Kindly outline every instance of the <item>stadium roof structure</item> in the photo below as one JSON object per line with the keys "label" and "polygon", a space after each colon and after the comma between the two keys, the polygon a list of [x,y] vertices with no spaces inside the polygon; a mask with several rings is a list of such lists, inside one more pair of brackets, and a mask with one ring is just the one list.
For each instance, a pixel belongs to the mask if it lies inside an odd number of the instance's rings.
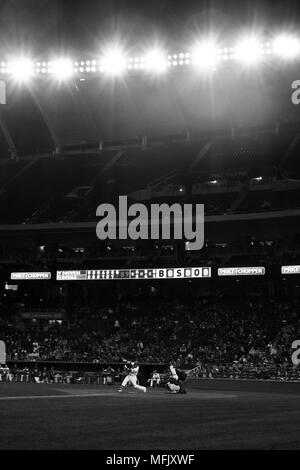
{"label": "stadium roof structure", "polygon": [[232,45],[222,45],[210,37],[197,40],[188,48],[180,47],[177,51],[170,53],[166,49],[156,45],[141,49],[135,47],[135,54],[129,53],[117,43],[106,46],[98,53],[93,53],[88,58],[78,57],[74,59],[67,56],[38,59],[37,61],[27,56],[13,57],[9,60],[1,60],[0,65],[0,75],[18,82],[26,82],[38,77],[47,76],[57,80],[62,81],[75,77],[84,80],[90,75],[104,75],[112,77],[124,76],[128,73],[163,74],[180,69],[203,73],[208,73],[216,71],[229,61],[238,66],[263,66],[269,63],[275,62],[300,61],[300,38],[295,35],[281,33],[268,39],[257,37],[253,35],[240,36]]}
{"label": "stadium roof structure", "polygon": [[299,123],[299,106],[291,100],[297,90],[299,78],[297,61],[290,61],[286,63],[269,64],[264,67],[246,69],[229,65],[208,76],[204,74],[190,73],[182,68],[179,72],[154,76],[135,72],[129,79],[112,80],[97,76],[92,79],[81,80],[75,77],[63,82],[58,82],[45,77],[28,83],[18,84],[11,80],[6,80],[6,104],[0,105],[0,159],[11,156],[37,155],[54,152],[64,147],[81,146],[110,141],[135,140],[140,141],[145,137],[158,140],[169,135],[188,135],[197,132],[213,132],[222,129],[241,129],[253,126],[257,127],[273,126],[289,122]]}

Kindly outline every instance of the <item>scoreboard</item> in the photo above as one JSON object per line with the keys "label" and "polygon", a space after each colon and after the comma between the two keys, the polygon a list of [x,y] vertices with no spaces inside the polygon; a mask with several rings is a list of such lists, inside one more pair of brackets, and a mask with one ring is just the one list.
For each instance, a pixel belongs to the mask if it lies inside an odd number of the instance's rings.
{"label": "scoreboard", "polygon": [[51,272],[12,272],[10,276],[11,280],[50,280],[51,278]]}
{"label": "scoreboard", "polygon": [[135,279],[133,280],[154,279],[177,279],[200,278],[211,278],[211,267],[189,267],[187,268],[159,268],[137,269],[119,269],[87,270],[57,271],[56,279],[60,281],[73,280],[128,280]]}
{"label": "scoreboard", "polygon": [[[175,268],[164,268],[106,269],[61,270],[56,271],[56,281],[70,281],[75,280],[82,281],[119,280],[138,280],[149,279],[156,280],[163,279],[177,279],[212,278],[212,267],[187,267]],[[262,266],[251,266],[247,267],[223,267],[217,269],[217,277],[232,276],[264,276],[266,273],[266,268]],[[52,279],[51,272],[12,272],[9,279],[22,281],[26,280],[39,281]],[[281,266],[281,274],[300,274],[300,265],[291,265],[289,266]]]}
{"label": "scoreboard", "polygon": [[218,276],[237,276],[260,275],[264,275],[265,273],[265,268],[263,267],[229,267],[227,268],[218,268]]}
{"label": "scoreboard", "polygon": [[291,265],[289,266],[282,266],[281,269],[281,273],[284,274],[300,274],[300,265]]}

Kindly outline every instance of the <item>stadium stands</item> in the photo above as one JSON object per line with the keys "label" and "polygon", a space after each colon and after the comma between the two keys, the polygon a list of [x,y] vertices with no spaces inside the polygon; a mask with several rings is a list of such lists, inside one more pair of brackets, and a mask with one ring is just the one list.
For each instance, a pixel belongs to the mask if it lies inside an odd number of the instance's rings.
{"label": "stadium stands", "polygon": [[[26,365],[47,362],[62,362],[112,364],[121,364],[124,357],[138,357],[141,363],[152,364],[166,364],[172,358],[176,359],[179,367],[190,369],[198,367],[194,374],[198,377],[209,377],[283,379],[300,380],[299,370],[291,364],[292,342],[300,332],[300,325],[298,316],[299,298],[291,300],[278,301],[278,297],[265,298],[254,293],[250,297],[231,299],[219,293],[219,298],[194,294],[191,286],[181,293],[181,299],[174,296],[174,292],[166,289],[140,293],[136,288],[130,293],[118,286],[118,299],[113,300],[113,287],[105,302],[102,295],[102,305],[94,301],[83,302],[81,306],[73,302],[61,321],[41,320],[38,308],[32,310],[38,318],[24,316],[24,307],[17,307],[13,316],[11,308],[2,306],[1,334],[5,339],[11,364],[25,361]],[[190,300],[182,301],[188,290]],[[40,306],[40,314],[44,310]]]}

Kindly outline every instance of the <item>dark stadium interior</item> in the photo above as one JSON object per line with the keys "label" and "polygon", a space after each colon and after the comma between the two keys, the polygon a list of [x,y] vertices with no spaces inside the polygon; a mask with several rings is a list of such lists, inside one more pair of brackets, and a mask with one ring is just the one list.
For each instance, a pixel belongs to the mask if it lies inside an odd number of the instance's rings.
{"label": "dark stadium interior", "polygon": [[[220,37],[233,44],[235,32],[243,31],[246,23],[271,38],[276,30],[298,31],[299,8],[294,1],[274,2],[270,11],[266,2],[247,2],[239,8],[235,2],[160,1],[145,2],[41,0],[6,0],[0,3],[0,60],[10,61],[16,50],[35,51],[34,59],[45,68],[43,73],[34,72],[30,82],[18,83],[6,72],[7,63],[0,61],[0,421],[6,427],[0,438],[0,449],[240,449],[300,449],[299,429],[300,359],[300,104],[292,101],[295,80],[299,82],[299,55],[290,61],[266,55],[260,68],[244,67],[225,52],[226,59],[209,75],[202,74],[180,58],[194,34],[216,28]],[[120,196],[127,196],[128,205],[139,203],[150,212],[154,204],[204,205],[204,242],[201,250],[192,250],[186,239],[175,238],[175,216],[168,239],[99,239],[96,233],[98,205],[108,203],[117,208]],[[156,76],[133,66],[125,77],[111,77],[101,72],[91,73],[90,61],[99,59],[100,44],[117,32],[134,58],[148,40],[159,37],[173,55],[167,73]],[[45,63],[59,53],[74,58],[77,72],[63,82],[53,79]],[[128,386],[119,394],[127,362],[139,361],[138,383],[147,387],[146,395]],[[170,395],[170,361],[187,373],[186,394]],[[156,387],[151,382],[155,370],[160,377]],[[120,229],[122,220],[116,220],[114,227]],[[3,357],[2,340],[7,348]]]}

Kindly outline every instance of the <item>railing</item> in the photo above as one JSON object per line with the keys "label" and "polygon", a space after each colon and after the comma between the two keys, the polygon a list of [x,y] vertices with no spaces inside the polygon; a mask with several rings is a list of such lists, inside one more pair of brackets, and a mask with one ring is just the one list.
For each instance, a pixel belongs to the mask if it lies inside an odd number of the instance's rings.
{"label": "railing", "polygon": [[[82,378],[82,383],[101,383],[101,377],[105,376],[105,370],[110,366],[116,372],[112,375],[113,381],[118,380],[118,377],[122,376],[124,363],[110,362],[94,363],[82,362],[37,361],[22,361],[8,361],[7,363],[10,370],[10,377],[5,377],[5,380],[12,381],[35,381],[30,378],[35,369],[40,372],[53,370],[61,377],[59,380],[66,382],[68,376],[70,380],[76,379],[78,375]],[[187,371],[188,379],[220,379],[243,380],[252,380],[256,381],[260,380],[285,381],[296,381],[300,382],[300,367],[294,366],[290,364],[261,364],[257,365],[251,364],[239,363],[207,364],[197,365],[194,369]],[[144,382],[148,380],[154,369],[161,374],[165,374],[168,370],[168,363],[141,363],[140,368],[141,378]],[[27,367],[27,373],[23,372]],[[2,372],[2,381],[4,380]]]}
{"label": "railing", "polygon": [[[10,370],[5,371],[0,369],[0,382],[25,382],[23,383],[34,382],[74,383],[91,384],[116,383],[120,382],[126,373],[124,370],[124,363],[97,363],[77,362],[37,361],[7,361],[7,365]],[[168,367],[167,363],[148,363],[140,365],[140,378],[141,382],[146,383],[152,374],[153,370],[157,370],[160,373],[165,373]],[[115,372],[109,374],[105,371],[110,366]],[[106,379],[111,376],[111,380]]]}

